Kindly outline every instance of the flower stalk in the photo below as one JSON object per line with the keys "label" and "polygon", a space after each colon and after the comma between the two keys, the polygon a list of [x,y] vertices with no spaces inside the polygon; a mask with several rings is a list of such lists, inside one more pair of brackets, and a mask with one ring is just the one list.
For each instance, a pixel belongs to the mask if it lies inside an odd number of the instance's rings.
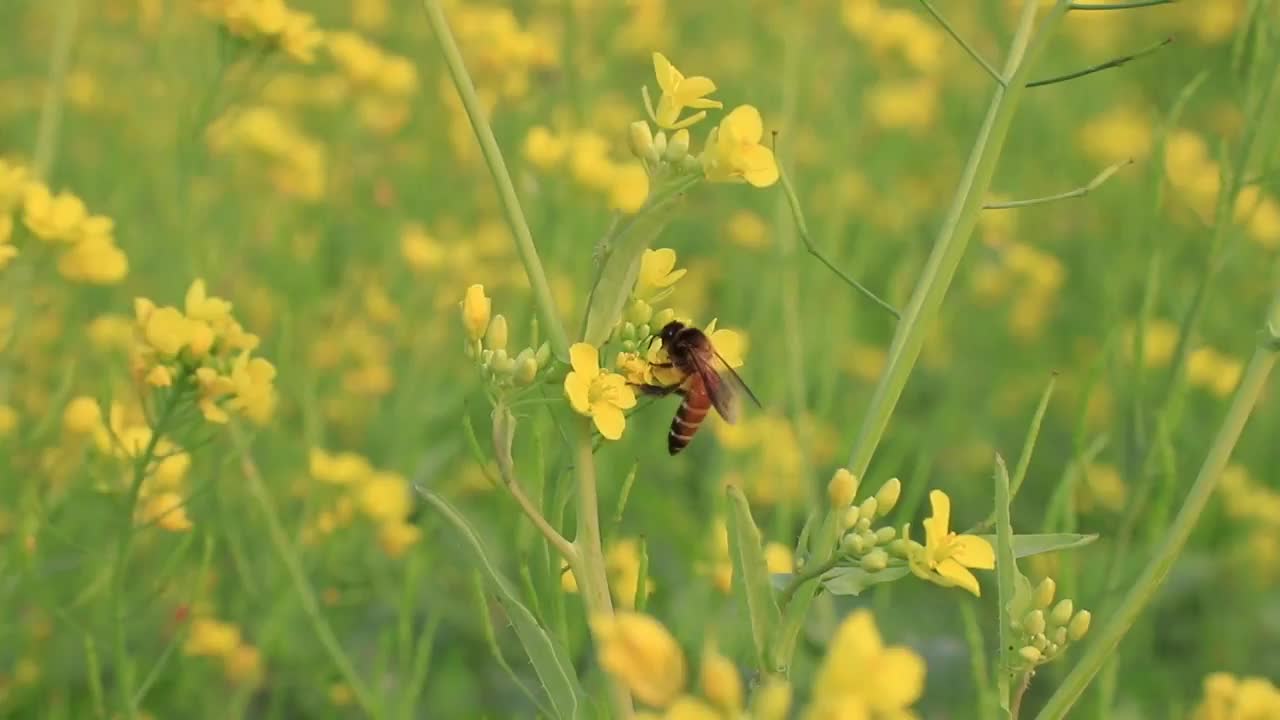
{"label": "flower stalk", "polygon": [[[956,191],[922,275],[902,315],[889,349],[886,366],[872,397],[846,467],[856,476],[863,477],[923,347],[924,340],[943,302],[973,232],[1013,118],[1031,72],[1070,4],[1069,0],[1058,0],[1037,28],[1035,21],[1039,3],[1035,0],[1025,2],[1002,75],[1007,81],[997,86]],[[784,614],[781,636],[774,646],[774,662],[777,670],[784,673],[789,668],[797,639],[818,586],[814,580],[799,590]],[[813,561],[822,562],[835,551],[839,513],[829,510],[815,539]]]}

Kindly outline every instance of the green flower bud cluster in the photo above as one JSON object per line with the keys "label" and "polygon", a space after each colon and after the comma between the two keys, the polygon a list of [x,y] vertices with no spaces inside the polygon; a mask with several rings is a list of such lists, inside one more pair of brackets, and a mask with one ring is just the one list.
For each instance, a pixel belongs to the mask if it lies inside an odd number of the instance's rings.
{"label": "green flower bud cluster", "polygon": [[639,120],[632,123],[628,130],[628,142],[632,154],[644,164],[646,170],[651,176],[662,173],[680,174],[701,172],[701,165],[697,157],[689,154],[690,134],[687,129],[677,129],[669,135],[664,131],[653,133],[648,121]]}
{"label": "green flower bud cluster", "polygon": [[901,494],[901,482],[896,478],[889,480],[873,495],[856,504],[852,502],[858,488],[858,482],[847,470],[841,469],[836,472],[828,486],[828,496],[834,510],[842,512],[840,526],[840,551],[865,571],[874,572],[885,569],[891,561],[890,547],[899,540],[897,530],[890,526],[875,527],[876,521],[885,517],[897,503]]}
{"label": "green flower bud cluster", "polygon": [[1076,610],[1073,601],[1067,598],[1059,599],[1055,605],[1056,582],[1051,578],[1046,577],[1028,593],[1024,588],[1011,606],[1013,614],[1010,624],[1017,653],[1015,671],[1029,671],[1038,666],[1056,659],[1071,643],[1079,641],[1087,634],[1091,620],[1091,613],[1086,610]]}
{"label": "green flower bud cluster", "polygon": [[503,314],[492,315],[482,336],[470,338],[465,346],[465,354],[474,360],[488,381],[498,387],[528,386],[534,383],[542,372],[549,366],[552,355],[549,343],[544,342],[538,348],[526,347],[512,354],[507,348],[509,337],[508,322]]}
{"label": "green flower bud cluster", "polygon": [[623,321],[616,327],[612,339],[618,340],[624,352],[645,352],[648,348],[647,341],[666,324],[675,318],[674,310],[667,308],[655,312],[650,305],[642,300],[632,298],[625,309]]}

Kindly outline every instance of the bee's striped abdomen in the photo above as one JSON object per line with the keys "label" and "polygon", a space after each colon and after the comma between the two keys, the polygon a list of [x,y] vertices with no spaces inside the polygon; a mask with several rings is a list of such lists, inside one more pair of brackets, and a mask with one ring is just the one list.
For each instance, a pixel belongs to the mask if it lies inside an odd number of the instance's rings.
{"label": "bee's striped abdomen", "polygon": [[688,445],[712,406],[710,398],[702,382],[694,381],[687,390],[670,428],[668,438],[668,447],[670,455],[675,455]]}

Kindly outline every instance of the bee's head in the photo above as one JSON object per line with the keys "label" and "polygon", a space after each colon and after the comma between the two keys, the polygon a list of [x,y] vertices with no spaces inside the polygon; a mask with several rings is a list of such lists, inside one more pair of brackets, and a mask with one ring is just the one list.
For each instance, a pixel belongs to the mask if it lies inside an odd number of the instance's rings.
{"label": "bee's head", "polygon": [[673,341],[679,332],[685,328],[684,324],[678,321],[671,321],[664,326],[658,335],[665,346]]}

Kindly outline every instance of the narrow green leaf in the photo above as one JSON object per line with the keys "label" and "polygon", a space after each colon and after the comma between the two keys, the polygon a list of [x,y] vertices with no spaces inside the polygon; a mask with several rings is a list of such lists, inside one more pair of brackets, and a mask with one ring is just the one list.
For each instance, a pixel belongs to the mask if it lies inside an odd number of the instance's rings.
{"label": "narrow green leaf", "polygon": [[727,492],[730,500],[730,510],[728,520],[734,565],[735,580],[739,581],[744,590],[751,622],[751,629],[759,666],[762,671],[768,672],[768,648],[782,617],[772,589],[759,531],[752,517],[748,501],[739,488],[730,485]]}
{"label": "narrow green leaf", "polygon": [[1027,473],[1033,451],[1037,441],[1040,430],[1056,381],[1056,371],[1050,378],[1041,396],[1026,437],[1011,483],[1010,495],[1011,499],[1016,496],[1024,481]]}
{"label": "narrow green leaf", "polygon": [[1013,717],[1010,710],[1011,688],[1011,673],[1013,648],[1010,633],[1008,610],[1016,588],[1019,573],[1016,564],[1010,513],[1010,478],[1003,458],[997,453],[995,460],[995,507],[997,534],[995,544],[997,559],[996,565],[998,588],[998,620],[1000,647],[999,654],[1000,660],[997,670],[997,682],[998,698],[1003,717]]}
{"label": "narrow green leaf", "polygon": [[621,317],[627,300],[634,286],[644,252],[669,222],[671,214],[670,203],[663,202],[644,209],[612,239],[595,285],[592,290],[585,324],[584,341],[599,346],[605,342]]}
{"label": "narrow green leaf", "polygon": [[451,504],[438,494],[419,485],[415,487],[419,494],[455,526],[475,554],[494,591],[495,598],[503,607],[556,713],[558,718],[578,718],[580,711],[580,701],[585,695],[569,658],[561,653],[531,611],[519,601],[517,591],[492,562],[482,540],[470,524]]}
{"label": "narrow green leaf", "polygon": [[[1098,534],[1056,533],[1046,534],[1028,534],[1012,535],[1012,542],[1014,558],[1022,558],[1045,553],[1078,548],[1091,544],[1098,538]],[[998,543],[998,535],[979,535],[994,546]]]}
{"label": "narrow green leaf", "polygon": [[897,566],[874,572],[869,572],[857,567],[843,567],[834,569],[822,577],[822,588],[832,595],[845,595],[856,596],[871,586],[894,581],[906,576],[911,572],[907,566]]}

